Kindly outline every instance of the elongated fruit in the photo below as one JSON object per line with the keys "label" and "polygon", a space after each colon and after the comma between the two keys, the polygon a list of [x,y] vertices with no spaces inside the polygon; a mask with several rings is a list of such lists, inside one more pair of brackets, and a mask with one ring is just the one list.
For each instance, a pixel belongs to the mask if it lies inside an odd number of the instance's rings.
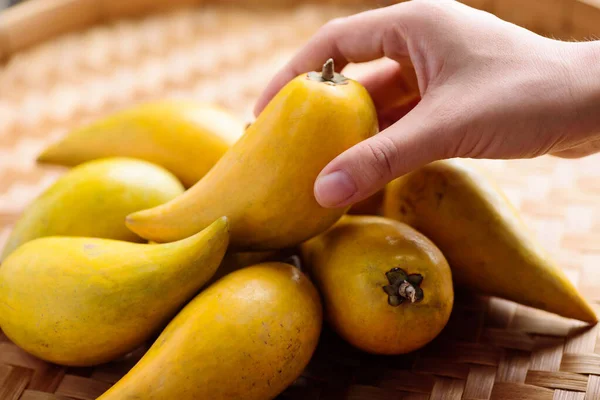
{"label": "elongated fruit", "polygon": [[237,399],[252,400],[266,400],[274,398],[299,376],[309,361],[317,344],[322,322],[321,305],[317,291],[308,279],[296,268],[282,263],[263,263],[231,273],[199,294],[174,318],[139,363],[98,400],[196,400],[200,399],[221,400]]}
{"label": "elongated fruit", "polygon": [[157,102],[139,105],[119,112],[73,131],[56,143],[47,148],[38,158],[39,162],[73,166],[83,162],[99,158],[119,156],[133,157],[149,161],[162,166],[172,172],[188,187],[196,183],[217,161],[243,133],[245,124],[220,107],[210,104],[176,100],[165,100]]}
{"label": "elongated fruit", "polygon": [[85,236],[138,242],[142,240],[125,227],[125,217],[132,212],[164,203],[185,191],[181,184],[171,173],[156,165],[144,161],[125,158],[111,158],[85,163],[68,172],[28,206],[16,224],[3,251],[1,260],[5,259],[9,254],[22,244],[34,239],[47,236]]}
{"label": "elongated fruit", "polygon": [[54,237],[36,239],[20,247],[0,266],[0,325],[5,334],[20,347],[39,358],[59,364],[81,366],[100,364],[114,359],[131,351],[147,340],[171,318],[185,302],[191,298],[214,273],[222,259],[228,244],[228,223],[224,216],[198,234],[178,242],[160,245],[137,244],[106,239]]}
{"label": "elongated fruit", "polygon": [[568,317],[595,323],[597,318],[593,310],[561,270],[534,239],[514,208],[487,175],[468,160],[455,159],[432,163],[392,182],[387,187],[384,208],[385,215],[410,224],[430,238],[442,251],[451,265],[456,283],[477,292],[503,298]]}
{"label": "elongated fruit", "polygon": [[407,225],[386,218],[374,216],[344,216],[339,222],[326,232],[302,244],[302,252],[308,271],[323,296],[327,321],[343,338],[356,347],[365,351],[378,354],[403,354],[419,349],[436,337],[447,323],[453,306],[454,296],[450,269],[444,257],[437,247],[423,235]]}
{"label": "elongated fruit", "polygon": [[333,64],[328,61],[322,73],[311,73],[299,76],[286,85],[274,98],[241,138],[196,185],[180,196],[162,206],[132,214],[127,219],[127,226],[142,237],[159,242],[174,241],[190,235],[206,226],[217,214],[230,217],[232,230],[232,246],[237,250],[264,250],[291,247],[327,229],[345,212],[347,208],[329,209],[321,207],[314,198],[313,187],[320,170],[340,153],[377,132],[377,115],[369,94],[360,84],[333,73]]}

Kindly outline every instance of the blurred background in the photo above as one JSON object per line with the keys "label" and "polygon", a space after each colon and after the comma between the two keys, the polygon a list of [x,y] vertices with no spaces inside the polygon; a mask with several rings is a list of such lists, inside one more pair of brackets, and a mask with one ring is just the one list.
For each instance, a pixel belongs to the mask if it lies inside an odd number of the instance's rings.
{"label": "blurred background", "polygon": [[14,5],[27,0],[0,0],[0,8],[7,8],[10,6]]}
{"label": "blurred background", "polygon": [[[388,4],[393,1],[345,0],[296,1],[288,0],[29,0],[11,7],[15,0],[0,0],[0,74],[0,248],[23,209],[66,170],[61,168],[36,165],[35,159],[42,149],[71,130],[132,105],[163,98],[187,98],[216,103],[250,120],[253,103],[275,71],[323,24],[333,18]],[[459,299],[445,338],[452,344],[427,355],[418,354],[400,362],[413,372],[368,374],[361,367],[371,362],[366,356],[344,355],[319,364],[303,378],[306,389],[299,398],[319,398],[309,382],[344,384],[357,377],[374,378],[352,387],[348,399],[384,399],[385,384],[404,399],[439,399],[600,399],[600,329],[593,328],[575,338],[566,338],[581,326],[498,299],[485,300]],[[574,160],[543,157],[532,160],[482,161],[542,243],[548,249],[579,288],[600,310],[600,155]],[[62,369],[39,362],[19,351],[0,334],[0,399],[92,399],[108,387],[131,365],[91,369]],[[600,0],[466,0],[467,4],[480,8],[539,33],[564,40],[584,40],[600,37]],[[392,366],[392,361],[375,360],[373,366],[382,369]],[[347,75],[354,76],[370,65],[352,66]],[[38,391],[57,393],[42,398]]]}
{"label": "blurred background", "polygon": [[0,0],[0,8],[6,8],[14,4],[18,3],[18,1],[8,0]]}

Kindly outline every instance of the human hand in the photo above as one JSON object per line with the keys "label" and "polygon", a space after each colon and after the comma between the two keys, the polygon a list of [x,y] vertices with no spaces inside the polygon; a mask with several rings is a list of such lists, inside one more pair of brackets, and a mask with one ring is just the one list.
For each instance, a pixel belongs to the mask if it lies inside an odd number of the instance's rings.
{"label": "human hand", "polygon": [[[323,169],[315,184],[315,196],[323,207],[337,207],[352,204],[369,196],[393,179],[432,161],[454,157],[477,158],[528,158],[550,153],[568,157],[582,156],[600,150],[600,42],[568,43],[549,39],[452,0],[414,0],[392,6],[334,20],[324,26],[270,83],[256,105],[255,114],[259,114],[266,104],[289,80],[302,73],[317,69],[329,56],[335,60],[338,71],[350,62],[362,62],[387,57],[389,62],[359,79],[371,94],[384,128],[382,132],[344,152]],[[398,79],[411,62],[417,77],[421,100],[406,114],[406,94]]]}

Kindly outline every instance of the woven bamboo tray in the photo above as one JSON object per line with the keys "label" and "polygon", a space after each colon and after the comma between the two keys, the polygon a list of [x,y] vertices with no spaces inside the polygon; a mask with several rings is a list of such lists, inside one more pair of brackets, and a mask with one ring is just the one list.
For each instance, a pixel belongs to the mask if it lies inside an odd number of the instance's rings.
{"label": "woven bamboo tray", "polygon": [[[189,0],[32,0],[0,15],[0,76],[0,247],[23,208],[65,170],[61,168],[37,167],[33,161],[40,150],[71,128],[135,103],[166,97],[185,97],[216,102],[250,119],[251,106],[270,77],[319,26],[330,19],[382,4],[344,0],[297,5],[292,1],[221,1],[217,6]],[[433,344],[416,353],[400,357],[374,357],[354,351],[326,328],[315,357],[303,375],[280,397],[284,399],[421,400],[431,399],[500,400],[600,400],[600,327],[590,327],[505,301],[460,293],[448,328]],[[584,294],[600,309],[600,155],[578,160],[562,160],[550,157],[521,161],[482,161],[523,214],[525,219]],[[145,349],[141,349],[121,361],[93,368],[66,368],[42,362],[18,349],[0,331],[0,400],[95,399],[134,364]],[[567,39],[580,39],[600,34],[600,0],[471,0],[471,4],[544,34]]]}

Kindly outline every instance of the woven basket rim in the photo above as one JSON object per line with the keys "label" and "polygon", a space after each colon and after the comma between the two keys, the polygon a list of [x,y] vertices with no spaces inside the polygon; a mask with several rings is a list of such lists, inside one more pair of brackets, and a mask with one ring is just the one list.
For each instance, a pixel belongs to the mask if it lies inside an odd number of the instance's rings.
{"label": "woven basket rim", "polygon": [[38,44],[52,40],[58,36],[87,29],[95,25],[102,24],[125,18],[138,18],[150,14],[184,8],[220,3],[224,6],[251,7],[285,7],[311,3],[334,4],[365,4],[379,7],[399,2],[392,0],[298,0],[264,1],[258,0],[250,2],[242,0],[229,0],[224,3],[217,0],[171,0],[167,2],[157,0],[27,0],[0,12],[0,62],[5,61],[18,52]]}
{"label": "woven basket rim", "polygon": [[[221,4],[225,6],[252,7],[282,7],[308,3],[351,5],[363,4],[380,7],[401,2],[406,0],[239,0],[171,0],[167,2],[155,0],[29,0],[0,12],[0,63],[5,61],[18,52],[40,43],[50,41],[63,34],[84,30],[93,26],[125,18],[137,18],[149,14],[187,7],[195,7],[208,4]],[[577,6],[592,7],[600,11],[600,0],[568,0],[561,3],[558,9],[569,15],[572,24],[581,19],[587,24],[596,17],[585,12],[576,13]],[[521,0],[519,4],[521,13],[537,14],[539,10],[539,0]],[[460,0],[470,5],[479,5],[492,12],[494,7],[491,0]],[[532,7],[522,7],[525,2],[531,3]]]}

